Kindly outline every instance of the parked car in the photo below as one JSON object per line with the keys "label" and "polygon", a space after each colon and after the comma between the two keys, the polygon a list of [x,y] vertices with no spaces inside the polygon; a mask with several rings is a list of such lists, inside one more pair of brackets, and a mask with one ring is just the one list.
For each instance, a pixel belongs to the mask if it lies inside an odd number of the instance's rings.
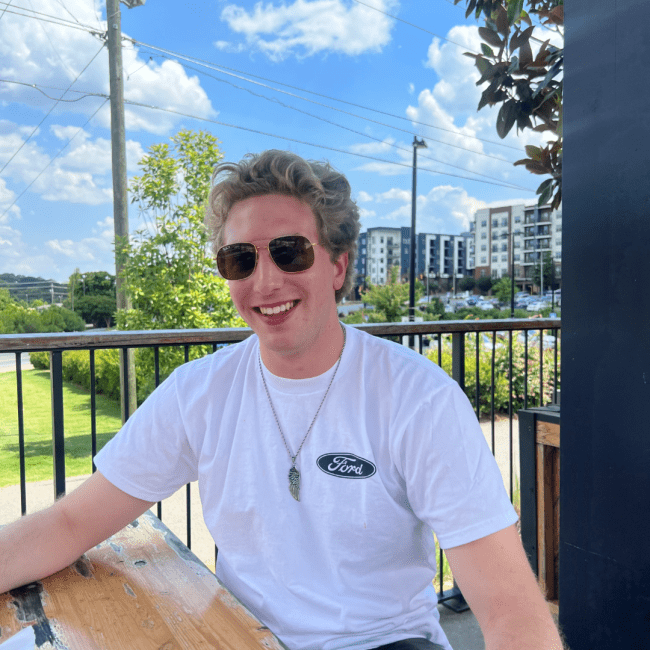
{"label": "parked car", "polygon": [[527,306],[527,312],[540,312],[545,309],[549,306],[545,301],[536,301],[534,302],[530,302]]}

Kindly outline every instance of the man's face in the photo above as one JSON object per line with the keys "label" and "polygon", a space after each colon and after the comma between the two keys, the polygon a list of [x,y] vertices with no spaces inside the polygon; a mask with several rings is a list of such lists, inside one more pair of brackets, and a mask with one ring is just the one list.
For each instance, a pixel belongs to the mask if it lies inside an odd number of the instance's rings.
{"label": "man's face", "polygon": [[273,357],[303,363],[308,360],[316,366],[319,358],[330,353],[340,335],[334,291],[343,285],[347,264],[347,254],[342,255],[335,263],[331,263],[328,251],[320,245],[314,247],[315,260],[311,268],[299,273],[286,273],[276,266],[265,248],[270,240],[280,236],[301,235],[313,243],[319,241],[319,233],[314,215],[306,204],[293,197],[282,195],[264,195],[250,198],[236,203],[229,212],[224,231],[223,244],[250,242],[259,248],[257,267],[251,276],[242,280],[229,281],[230,292],[235,306],[242,317],[259,336],[263,358],[267,366]]}

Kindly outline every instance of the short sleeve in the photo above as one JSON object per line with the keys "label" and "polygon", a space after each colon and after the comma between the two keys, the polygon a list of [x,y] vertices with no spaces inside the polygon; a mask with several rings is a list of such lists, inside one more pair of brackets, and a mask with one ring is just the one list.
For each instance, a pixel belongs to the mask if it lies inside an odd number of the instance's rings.
{"label": "short sleeve", "polygon": [[455,382],[449,382],[418,406],[403,433],[399,453],[399,461],[406,486],[409,502],[416,516],[431,527],[436,534],[442,548],[449,548],[470,542],[500,530],[516,522],[518,517],[506,493],[501,474],[487,443],[468,399]]}
{"label": "short sleeve", "polygon": [[172,373],[145,401],[129,419],[118,433],[104,447],[95,458],[95,465],[109,481],[131,496],[153,502],[165,499],[187,483],[197,479],[197,458],[189,443],[179,406],[176,384],[176,373]]}

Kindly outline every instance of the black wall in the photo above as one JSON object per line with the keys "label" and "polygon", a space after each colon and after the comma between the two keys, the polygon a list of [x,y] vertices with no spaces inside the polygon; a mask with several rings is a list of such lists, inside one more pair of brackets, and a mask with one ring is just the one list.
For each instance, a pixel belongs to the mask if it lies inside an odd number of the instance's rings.
{"label": "black wall", "polygon": [[560,622],[571,650],[632,650],[650,647],[650,4],[644,0],[571,0],[565,4],[566,19],[564,109],[563,277],[560,546]]}

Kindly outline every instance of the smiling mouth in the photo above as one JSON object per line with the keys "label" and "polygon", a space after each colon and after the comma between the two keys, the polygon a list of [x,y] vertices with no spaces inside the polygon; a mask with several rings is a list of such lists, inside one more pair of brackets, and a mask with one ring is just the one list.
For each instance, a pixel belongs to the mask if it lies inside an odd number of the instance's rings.
{"label": "smiling mouth", "polygon": [[289,301],[283,304],[268,308],[266,307],[255,307],[254,310],[266,316],[271,316],[288,312],[290,310],[300,301],[295,300],[293,301]]}

